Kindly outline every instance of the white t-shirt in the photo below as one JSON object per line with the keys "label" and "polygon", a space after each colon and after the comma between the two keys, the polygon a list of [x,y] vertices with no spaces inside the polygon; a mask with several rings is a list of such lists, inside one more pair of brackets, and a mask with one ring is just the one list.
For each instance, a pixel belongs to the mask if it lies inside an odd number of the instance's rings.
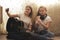
{"label": "white t-shirt", "polygon": [[24,28],[28,29],[28,26],[31,22],[31,18],[27,16],[24,14],[19,14],[18,17],[19,15],[19,20],[24,22]]}
{"label": "white t-shirt", "polygon": [[[42,21],[45,25],[47,22],[52,22],[52,20],[50,16],[48,16]],[[41,24],[38,26],[38,30],[43,30],[44,28]]]}

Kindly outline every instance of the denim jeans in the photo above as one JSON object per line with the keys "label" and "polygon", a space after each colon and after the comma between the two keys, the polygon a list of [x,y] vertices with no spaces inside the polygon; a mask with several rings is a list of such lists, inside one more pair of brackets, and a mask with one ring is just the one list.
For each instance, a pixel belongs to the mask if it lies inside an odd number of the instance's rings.
{"label": "denim jeans", "polygon": [[47,40],[51,37],[48,37],[51,36],[52,38],[52,36],[48,31],[48,33],[43,35],[31,32],[26,33],[28,32],[21,32],[19,33],[12,33],[8,34],[8,38],[16,40]]}
{"label": "denim jeans", "polygon": [[47,39],[45,40],[52,39],[54,37],[54,33],[50,32],[46,30],[42,30],[42,31],[34,33],[31,33],[31,35],[33,35],[34,37],[38,37],[42,40],[44,40]]}

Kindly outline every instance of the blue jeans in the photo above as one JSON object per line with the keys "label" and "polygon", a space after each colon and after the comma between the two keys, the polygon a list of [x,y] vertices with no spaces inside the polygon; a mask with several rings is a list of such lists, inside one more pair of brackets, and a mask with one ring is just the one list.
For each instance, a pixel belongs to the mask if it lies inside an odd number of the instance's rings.
{"label": "blue jeans", "polygon": [[50,32],[46,30],[42,30],[42,31],[34,33],[32,33],[30,34],[36,37],[38,37],[43,40],[44,39],[48,40],[49,39],[50,39],[54,37],[54,33]]}
{"label": "blue jeans", "polygon": [[54,37],[54,33],[50,32],[47,30],[41,30],[43,31],[39,32],[40,35],[51,38]]}

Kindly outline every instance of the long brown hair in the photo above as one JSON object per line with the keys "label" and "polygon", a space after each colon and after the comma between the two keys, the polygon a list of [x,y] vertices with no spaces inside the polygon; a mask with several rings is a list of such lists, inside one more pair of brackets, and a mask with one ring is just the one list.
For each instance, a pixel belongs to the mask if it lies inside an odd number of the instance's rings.
{"label": "long brown hair", "polygon": [[37,16],[39,13],[40,8],[43,8],[47,11],[46,7],[42,6],[40,6],[37,13],[38,13]]}
{"label": "long brown hair", "polygon": [[32,7],[30,6],[25,6],[28,7],[32,10],[31,11],[29,15],[30,18],[32,18],[32,12],[33,14],[32,9]]}

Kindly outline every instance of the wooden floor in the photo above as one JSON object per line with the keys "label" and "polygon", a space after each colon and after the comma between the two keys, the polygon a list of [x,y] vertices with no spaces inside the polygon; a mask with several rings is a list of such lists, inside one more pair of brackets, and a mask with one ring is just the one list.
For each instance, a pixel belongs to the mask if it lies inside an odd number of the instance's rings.
{"label": "wooden floor", "polygon": [[60,37],[54,37],[54,40],[60,40]]}
{"label": "wooden floor", "polygon": [[[8,35],[0,35],[0,40],[7,40],[6,36]],[[54,40],[60,40],[60,37],[54,37]]]}

